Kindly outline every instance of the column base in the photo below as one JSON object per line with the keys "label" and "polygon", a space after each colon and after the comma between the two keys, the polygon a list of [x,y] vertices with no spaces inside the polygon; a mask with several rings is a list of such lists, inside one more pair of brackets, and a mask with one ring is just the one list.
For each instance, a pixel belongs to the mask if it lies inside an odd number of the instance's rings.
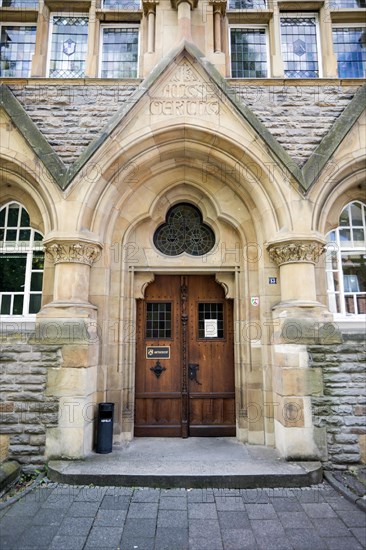
{"label": "column base", "polygon": [[281,302],[272,307],[272,313],[274,328],[274,338],[276,343],[287,344],[333,344],[342,342],[342,338],[340,330],[333,321],[333,316],[325,306],[319,302],[313,301],[306,301],[290,300]]}

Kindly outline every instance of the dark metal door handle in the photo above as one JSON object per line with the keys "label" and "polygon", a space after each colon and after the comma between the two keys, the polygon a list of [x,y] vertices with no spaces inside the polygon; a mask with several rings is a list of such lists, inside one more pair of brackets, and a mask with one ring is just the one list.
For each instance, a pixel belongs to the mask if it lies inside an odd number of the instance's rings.
{"label": "dark metal door handle", "polygon": [[192,381],[194,380],[198,385],[202,385],[197,379],[197,372],[199,369],[199,364],[188,364],[188,375],[190,380]]}

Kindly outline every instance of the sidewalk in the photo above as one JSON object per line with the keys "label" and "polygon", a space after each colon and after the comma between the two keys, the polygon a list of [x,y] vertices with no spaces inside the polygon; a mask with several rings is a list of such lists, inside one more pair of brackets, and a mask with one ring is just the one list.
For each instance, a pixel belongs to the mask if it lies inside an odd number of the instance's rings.
{"label": "sidewalk", "polygon": [[169,489],[71,486],[49,482],[40,486],[16,503],[2,510],[0,519],[1,549],[24,550],[85,550],[89,549],[108,550],[275,550],[360,550],[366,548],[366,515],[332,488],[327,482],[307,488],[239,489]]}

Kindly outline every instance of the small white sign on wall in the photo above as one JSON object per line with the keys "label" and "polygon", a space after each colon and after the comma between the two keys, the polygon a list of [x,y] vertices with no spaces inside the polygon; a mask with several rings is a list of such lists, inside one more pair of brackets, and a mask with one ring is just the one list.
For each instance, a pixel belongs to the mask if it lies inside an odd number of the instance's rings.
{"label": "small white sign on wall", "polygon": [[206,338],[217,338],[218,336],[217,321],[217,319],[205,319],[204,322],[204,334]]}

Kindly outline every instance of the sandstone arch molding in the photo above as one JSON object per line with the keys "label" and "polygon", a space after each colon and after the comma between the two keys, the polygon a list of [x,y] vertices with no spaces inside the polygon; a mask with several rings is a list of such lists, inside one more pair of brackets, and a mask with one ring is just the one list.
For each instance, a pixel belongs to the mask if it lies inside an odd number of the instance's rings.
{"label": "sandstone arch molding", "polygon": [[58,221],[55,205],[55,194],[47,188],[42,177],[42,173],[38,170],[36,165],[32,165],[26,155],[13,157],[10,151],[3,148],[0,160],[1,164],[0,193],[1,199],[1,204],[14,200],[23,204],[29,213],[32,227],[39,230],[45,235],[57,226]]}
{"label": "sandstone arch molding", "polygon": [[[94,234],[98,234],[102,240],[108,239],[105,226],[106,218],[116,216],[117,209],[124,209],[125,215],[129,217],[130,209],[125,207],[129,204],[134,206],[140,202],[139,196],[149,197],[148,203],[152,203],[154,195],[159,195],[168,187],[178,181],[188,180],[208,191],[216,183],[236,194],[250,210],[256,221],[256,230],[260,232],[265,228],[267,240],[282,227],[292,229],[293,222],[282,187],[284,174],[278,169],[274,167],[272,159],[267,157],[262,161],[249,155],[226,139],[214,144],[215,136],[199,129],[182,126],[171,131],[167,129],[158,136],[161,141],[157,144],[151,144],[149,135],[139,145],[140,150],[136,150],[136,143],[131,143],[131,148],[112,159],[112,164],[108,164],[103,171],[100,165],[93,181],[81,181],[70,191],[69,200],[80,202],[80,211],[77,222],[78,227],[88,227]],[[288,192],[297,198],[297,192],[288,181]],[[191,132],[195,138],[187,140],[187,132]],[[225,205],[216,204],[218,209],[224,210]],[[172,133],[176,139],[172,141]]]}
{"label": "sandstone arch molding", "polygon": [[365,154],[366,146],[366,113],[363,113],[357,120],[344,138],[338,145],[331,159],[320,174],[319,178],[310,190],[308,196],[314,204],[312,219],[312,227],[314,231],[318,231],[321,235],[325,235],[328,231],[337,226],[340,213],[344,206],[353,200],[364,197],[366,190],[365,184],[366,164]]}
{"label": "sandstone arch molding", "polygon": [[[263,403],[264,382],[260,373],[250,373],[251,359],[250,342],[242,336],[241,319],[249,319],[248,292],[258,292],[258,265],[254,263],[250,266],[243,258],[243,249],[248,241],[258,242],[250,211],[227,185],[222,192],[228,194],[226,199],[215,196],[215,190],[208,185],[204,188],[189,178],[177,183],[173,170],[159,193],[150,193],[151,202],[139,200],[137,190],[124,205],[114,225],[111,240],[113,250],[110,254],[110,272],[109,305],[99,307],[99,313],[104,322],[117,328],[117,334],[113,344],[103,350],[102,364],[109,365],[104,380],[107,390],[107,398],[122,405],[117,431],[121,440],[133,438],[134,383],[135,361],[135,336],[132,330],[136,323],[136,299],[142,299],[147,286],[157,274],[214,274],[226,293],[227,298],[235,301],[235,328],[236,332],[235,365],[237,396],[237,433],[240,440],[263,443],[271,439],[271,433],[265,434],[263,418],[255,425],[249,426],[246,415],[248,399],[254,390],[257,394],[255,398]],[[165,218],[166,213],[171,206],[182,202],[190,202],[200,209],[204,222],[209,224],[214,230],[217,241],[216,250],[203,257],[194,257],[186,254],[176,257],[165,257],[154,248],[152,238],[154,231]],[[119,242],[117,262],[113,261],[115,242]],[[238,220],[234,218],[234,202],[239,213]],[[232,208],[227,204],[230,198]],[[266,385],[266,392],[271,390]],[[91,299],[96,302],[92,294]]]}

